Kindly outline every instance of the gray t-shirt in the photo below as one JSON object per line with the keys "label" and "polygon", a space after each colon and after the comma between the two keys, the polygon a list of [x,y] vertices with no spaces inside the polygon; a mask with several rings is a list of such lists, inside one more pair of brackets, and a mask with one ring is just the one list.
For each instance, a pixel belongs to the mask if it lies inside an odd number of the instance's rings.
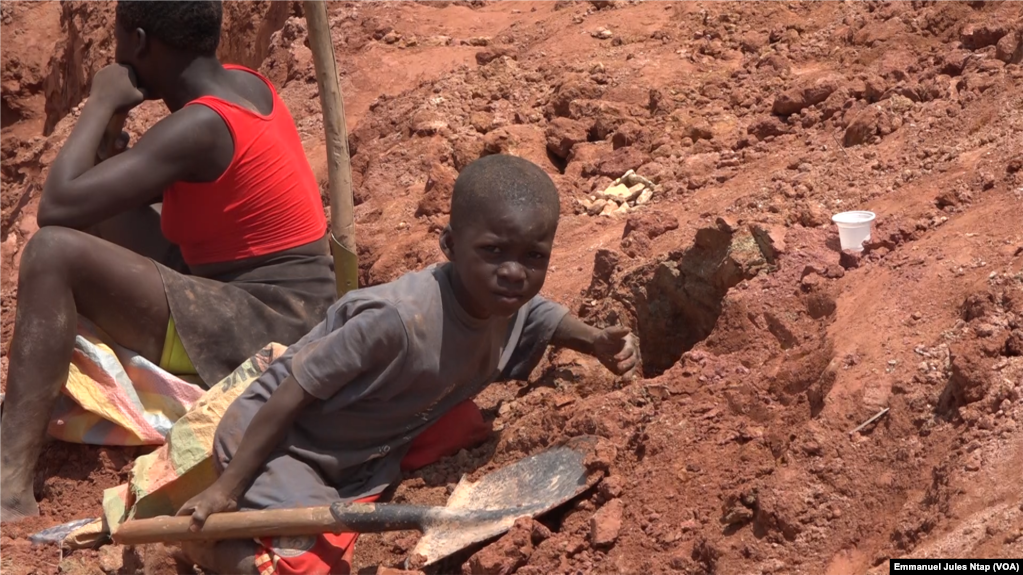
{"label": "gray t-shirt", "polygon": [[400,477],[400,462],[413,439],[453,406],[473,396],[497,379],[525,379],[537,364],[568,309],[537,296],[522,309],[521,333],[503,370],[497,368],[512,335],[517,317],[480,320],[469,315],[456,301],[443,264],[405,275],[393,282],[349,292],[328,310],[326,319],[290,348],[229,407],[217,429],[214,448],[221,469],[227,465],[251,419],[282,381],[292,374],[304,390],[320,400],[305,408],[240,503],[241,509],[255,509],[323,505],[378,493]]}

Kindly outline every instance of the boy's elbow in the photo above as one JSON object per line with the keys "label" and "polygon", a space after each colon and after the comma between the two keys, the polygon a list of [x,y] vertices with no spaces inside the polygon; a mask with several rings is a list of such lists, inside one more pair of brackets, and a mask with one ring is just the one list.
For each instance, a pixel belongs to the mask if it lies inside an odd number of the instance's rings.
{"label": "boy's elbow", "polygon": [[59,212],[52,207],[51,203],[46,201],[46,194],[44,190],[44,196],[39,205],[37,213],[37,224],[40,228],[50,226],[57,226],[64,225],[59,213]]}
{"label": "boy's elbow", "polygon": [[40,202],[37,213],[37,224],[40,228],[50,226],[75,227],[69,210],[62,208],[53,201],[48,199],[46,190],[44,189],[43,196]]}

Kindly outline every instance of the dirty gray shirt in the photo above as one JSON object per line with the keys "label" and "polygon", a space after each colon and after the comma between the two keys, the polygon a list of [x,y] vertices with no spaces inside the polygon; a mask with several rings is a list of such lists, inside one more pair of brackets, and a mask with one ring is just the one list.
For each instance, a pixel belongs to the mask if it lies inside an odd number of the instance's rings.
{"label": "dirty gray shirt", "polygon": [[328,310],[326,319],[290,348],[229,407],[219,425],[214,444],[217,461],[223,470],[236,450],[246,427],[274,390],[291,374],[305,391],[320,400],[306,407],[239,503],[242,510],[323,505],[379,493],[400,477],[400,463],[412,439],[455,405],[471,397],[497,379],[526,379],[539,360],[568,309],[538,296],[524,306],[525,319],[521,335],[506,367],[498,372],[499,359],[508,342],[515,318],[474,319],[456,302],[444,264],[407,274],[390,283],[349,292]]}

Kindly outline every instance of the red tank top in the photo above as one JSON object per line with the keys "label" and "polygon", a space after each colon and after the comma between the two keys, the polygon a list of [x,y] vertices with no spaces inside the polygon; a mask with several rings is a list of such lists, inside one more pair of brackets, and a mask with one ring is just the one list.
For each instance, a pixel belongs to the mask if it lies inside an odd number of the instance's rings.
{"label": "red tank top", "polygon": [[326,233],[327,226],[318,186],[307,159],[291,115],[271,83],[259,73],[240,66],[224,65],[226,69],[241,70],[254,74],[266,83],[273,95],[273,110],[266,116],[214,96],[202,96],[187,105],[204,105],[217,112],[228,126],[234,141],[234,153],[230,165],[216,181],[205,183],[177,182],[164,192],[161,220],[161,228],[166,238],[180,247],[185,263],[195,265],[235,261],[290,249],[321,239]]}

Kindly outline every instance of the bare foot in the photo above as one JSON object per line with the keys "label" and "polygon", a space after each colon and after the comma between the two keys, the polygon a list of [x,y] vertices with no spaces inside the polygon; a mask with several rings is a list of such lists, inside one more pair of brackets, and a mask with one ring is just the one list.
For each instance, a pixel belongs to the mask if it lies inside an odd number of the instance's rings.
{"label": "bare foot", "polygon": [[30,491],[27,497],[21,496],[10,496],[5,492],[0,507],[0,523],[10,523],[31,517],[36,517],[40,515],[38,505]]}

